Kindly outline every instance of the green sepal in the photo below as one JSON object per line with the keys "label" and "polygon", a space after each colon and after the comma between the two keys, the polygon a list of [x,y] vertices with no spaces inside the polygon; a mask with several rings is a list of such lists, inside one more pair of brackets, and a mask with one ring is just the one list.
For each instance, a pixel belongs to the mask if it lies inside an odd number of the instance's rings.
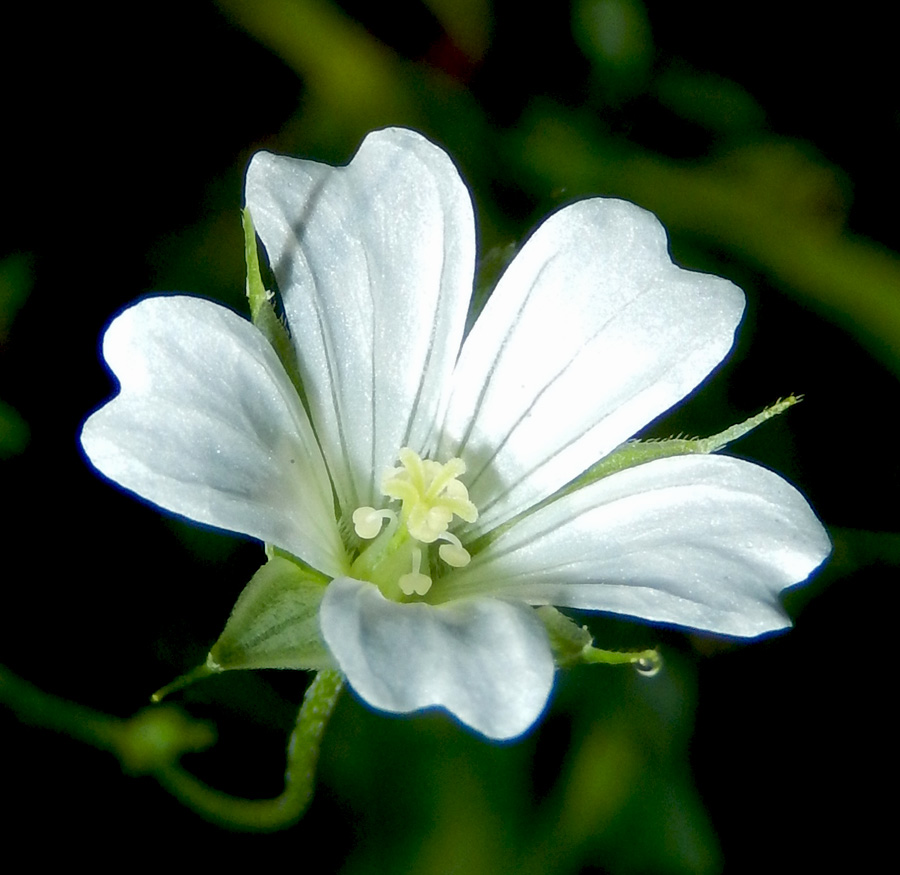
{"label": "green sepal", "polygon": [[222,669],[210,661],[209,655],[206,662],[175,679],[151,695],[151,702],[158,703],[173,693],[211,675],[219,673]]}
{"label": "green sepal", "polygon": [[244,234],[244,245],[247,274],[246,279],[246,292],[251,314],[251,320],[271,344],[299,393],[302,388],[295,354],[287,328],[279,316],[275,306],[275,294],[266,288],[261,275],[256,234],[249,209],[245,207],[242,213],[242,222]]}
{"label": "green sepal", "polygon": [[782,413],[799,402],[802,396],[791,395],[769,406],[758,414],[719,433],[705,438],[674,438],[648,441],[634,440],[627,442],[599,461],[561,491],[552,496],[551,500],[584,487],[616,472],[664,457],[692,454],[707,454],[719,451],[755,429],[766,421]]}
{"label": "green sepal", "polygon": [[543,623],[547,631],[555,661],[558,667],[565,668],[583,664],[634,665],[637,670],[648,676],[655,674],[660,670],[662,663],[659,653],[654,649],[639,651],[607,651],[593,646],[593,638],[587,627],[579,625],[552,606],[542,606],[536,609],[537,616]]}
{"label": "green sepal", "polygon": [[322,582],[288,559],[275,555],[252,578],[239,597],[223,632],[211,649],[207,661],[207,666],[214,671],[242,669],[279,668],[318,670],[334,668],[333,663],[319,632],[318,609],[325,590]]}
{"label": "green sepal", "polygon": [[511,528],[521,519],[565,496],[620,471],[666,457],[691,454],[709,454],[720,450],[753,430],[766,421],[782,413],[802,400],[802,396],[791,395],[779,400],[756,415],[721,432],[705,438],[674,438],[658,440],[630,440],[623,444],[589,468],[581,475],[552,495],[505,523],[466,545],[471,554],[475,555]]}
{"label": "green sepal", "polygon": [[556,664],[563,669],[584,662],[583,657],[584,648],[592,646],[593,639],[586,626],[580,626],[555,608],[549,605],[536,608],[536,614],[543,623],[547,631]]}

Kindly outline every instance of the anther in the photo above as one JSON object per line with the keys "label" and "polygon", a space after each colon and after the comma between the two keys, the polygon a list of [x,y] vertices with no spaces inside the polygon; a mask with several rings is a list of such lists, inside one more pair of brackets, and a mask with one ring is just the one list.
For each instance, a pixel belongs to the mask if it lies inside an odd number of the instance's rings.
{"label": "anther", "polygon": [[439,539],[449,542],[440,546],[438,551],[441,559],[452,567],[460,568],[468,565],[471,559],[469,552],[463,547],[459,539],[454,535],[446,531]]}
{"label": "anther", "polygon": [[410,595],[414,594],[424,596],[428,591],[432,584],[431,578],[427,575],[420,572],[422,557],[422,551],[418,548],[413,548],[412,553],[412,571],[401,576],[398,581],[399,588],[406,595]]}
{"label": "anther", "polygon": [[384,509],[380,510],[366,506],[358,507],[353,513],[352,519],[356,533],[360,538],[367,540],[375,539],[381,530],[384,519],[392,520],[396,518],[392,511]]}

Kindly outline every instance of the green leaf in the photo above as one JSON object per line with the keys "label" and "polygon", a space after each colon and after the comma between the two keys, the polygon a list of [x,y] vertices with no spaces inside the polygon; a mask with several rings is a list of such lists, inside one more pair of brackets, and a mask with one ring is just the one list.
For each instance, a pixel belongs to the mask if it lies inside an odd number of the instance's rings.
{"label": "green leaf", "polygon": [[282,668],[318,670],[334,667],[319,631],[318,611],[325,587],[290,560],[275,555],[255,574],[239,597],[221,636],[211,649],[207,663],[214,671],[241,669]]}

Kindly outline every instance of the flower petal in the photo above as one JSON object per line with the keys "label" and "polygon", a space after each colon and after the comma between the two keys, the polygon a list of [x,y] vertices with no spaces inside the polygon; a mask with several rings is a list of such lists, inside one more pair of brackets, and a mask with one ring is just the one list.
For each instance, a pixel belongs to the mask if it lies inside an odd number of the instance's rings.
{"label": "flower petal", "polygon": [[554,667],[546,632],[531,608],[494,599],[468,599],[437,607],[422,603],[398,603],[385,599],[375,585],[344,577],[329,584],[320,611],[321,628],[327,645],[356,693],[373,707],[398,714],[435,706],[446,708],[462,722],[491,739],[509,739],[521,735],[538,719],[546,704],[553,683]]}
{"label": "flower petal", "polygon": [[447,154],[416,133],[399,128],[370,133],[349,165],[340,168],[263,153],[255,155],[247,173],[246,199],[279,285],[313,419],[345,513],[382,500],[378,485],[382,470],[394,463],[401,446],[426,449],[460,344],[473,281],[475,252],[474,220],[470,196]]}
{"label": "flower petal", "polygon": [[344,572],[347,562],[334,517],[333,498],[324,462],[297,393],[270,345],[250,322],[212,302],[186,296],[148,297],[123,312],[110,325],[103,339],[103,355],[121,385],[120,393],[86,421],[80,438],[87,456],[101,474],[163,508],[202,523],[245,534],[288,550],[329,576]]}
{"label": "flower petal", "polygon": [[741,460],[716,456],[679,456],[653,461],[615,474],[564,497],[521,520],[475,556],[468,567],[437,583],[448,588],[437,597],[496,595],[528,602],[604,611],[740,637],[751,637],[791,625],[777,597],[784,588],[803,581],[830,553],[828,535],[801,494],[775,473]]}
{"label": "flower petal", "polygon": [[744,308],[744,294],[727,280],[680,269],[670,261],[664,229],[651,213],[621,200],[590,199],[576,203],[551,216],[526,243],[500,281],[464,345],[453,379],[453,392],[443,432],[441,456],[460,455],[468,464],[466,483],[481,516],[470,532],[485,532],[556,491],[692,391],[728,353]]}

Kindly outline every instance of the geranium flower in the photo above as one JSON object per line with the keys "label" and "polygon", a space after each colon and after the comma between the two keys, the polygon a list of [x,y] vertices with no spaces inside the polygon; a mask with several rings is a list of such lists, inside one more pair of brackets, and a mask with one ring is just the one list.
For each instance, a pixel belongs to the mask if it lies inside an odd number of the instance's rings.
{"label": "geranium flower", "polygon": [[118,315],[104,335],[103,353],[121,392],[86,422],[81,441],[90,460],[106,477],[164,509],[263,541],[325,575],[318,622],[329,653],[357,695],[378,709],[401,713],[438,705],[489,738],[512,738],[529,729],[547,703],[555,670],[548,634],[532,606],[547,605],[602,611],[731,636],[752,637],[790,625],[778,593],[810,575],[831,549],[826,534],[803,497],[779,476],[752,463],[711,454],[663,457],[560,491],[692,391],[728,353],[744,307],[743,293],[728,281],[673,266],[663,229],[653,215],[627,202],[597,198],[574,203],[553,214],[532,234],[501,279],[467,337],[463,338],[475,267],[475,227],[470,196],[448,155],[415,132],[393,128],[369,135],[350,164],[340,168],[262,153],[253,157],[246,180],[246,201],[278,282],[304,399],[273,348],[254,325],[216,303],[187,296],[150,296]]}

